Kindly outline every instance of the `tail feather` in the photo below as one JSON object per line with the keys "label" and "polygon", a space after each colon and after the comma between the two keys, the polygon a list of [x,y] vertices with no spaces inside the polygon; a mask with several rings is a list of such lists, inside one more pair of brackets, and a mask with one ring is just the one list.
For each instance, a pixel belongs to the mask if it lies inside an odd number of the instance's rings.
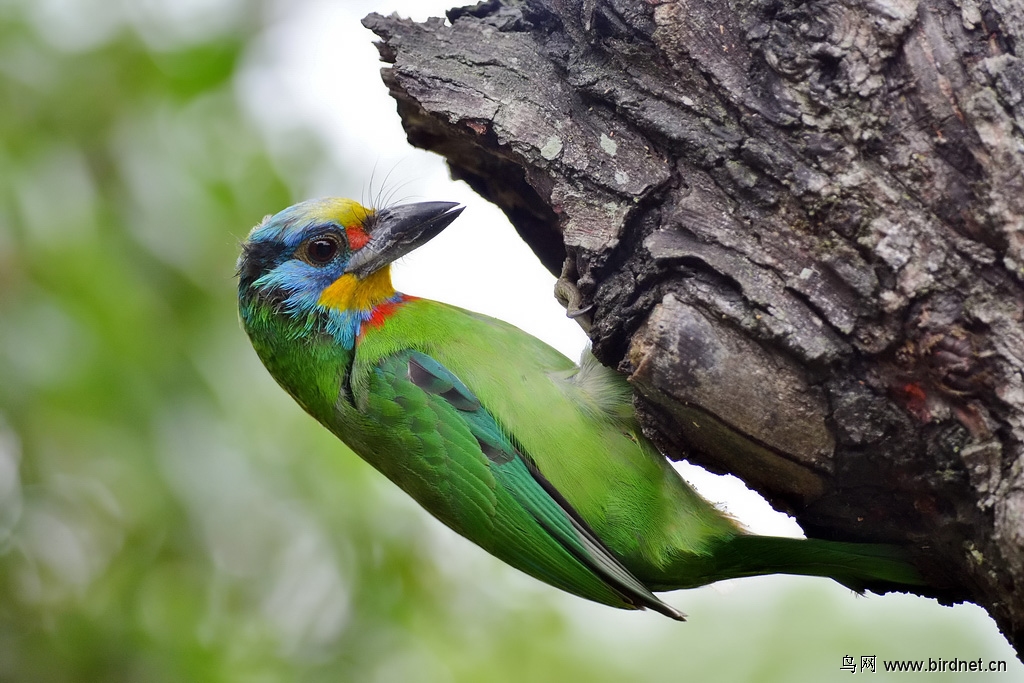
{"label": "tail feather", "polygon": [[881,591],[926,585],[926,581],[910,561],[908,553],[902,548],[890,545],[837,542],[814,539],[803,539],[750,535],[741,535],[724,542],[714,553],[716,580],[777,573],[829,577],[857,592],[866,590]]}

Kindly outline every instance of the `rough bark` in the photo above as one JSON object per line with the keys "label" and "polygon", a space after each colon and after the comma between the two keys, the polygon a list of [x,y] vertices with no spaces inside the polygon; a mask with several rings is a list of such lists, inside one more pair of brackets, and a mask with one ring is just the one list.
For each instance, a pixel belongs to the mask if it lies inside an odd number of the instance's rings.
{"label": "rough bark", "polygon": [[643,427],[667,454],[740,477],[818,538],[907,543],[934,586],[921,592],[947,601],[970,600],[986,607],[1018,652],[1024,643],[1024,547],[1024,67],[1014,48],[1024,34],[1024,8],[1010,0],[810,0],[679,0],[501,0],[449,12],[450,23],[370,15],[364,23],[379,35],[385,77],[412,143],[446,156],[452,172],[502,208],[549,269],[574,281],[593,321],[590,331],[597,357],[630,375]]}

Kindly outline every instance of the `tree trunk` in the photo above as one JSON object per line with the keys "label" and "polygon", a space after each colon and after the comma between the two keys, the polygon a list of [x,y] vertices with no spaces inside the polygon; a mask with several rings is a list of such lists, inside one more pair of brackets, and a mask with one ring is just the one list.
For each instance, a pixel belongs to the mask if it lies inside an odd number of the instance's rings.
{"label": "tree trunk", "polygon": [[577,287],[598,358],[630,375],[643,427],[667,455],[735,474],[797,520],[811,537],[908,544],[933,586],[921,594],[982,604],[1021,654],[1024,641],[1024,563],[1024,66],[1013,50],[1024,35],[1024,6],[1011,0],[878,0],[864,3],[839,0],[679,0],[492,0],[422,24],[370,14],[363,22],[380,36],[384,73],[412,144],[444,154],[453,173],[501,208],[547,266]]}

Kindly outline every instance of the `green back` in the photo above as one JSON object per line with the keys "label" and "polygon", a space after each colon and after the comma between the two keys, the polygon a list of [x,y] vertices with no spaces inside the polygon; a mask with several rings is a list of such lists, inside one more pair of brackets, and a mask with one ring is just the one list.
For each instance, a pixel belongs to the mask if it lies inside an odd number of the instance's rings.
{"label": "green back", "polygon": [[541,472],[639,579],[647,581],[675,574],[677,560],[710,553],[715,541],[739,533],[735,524],[692,491],[640,433],[632,414],[629,387],[617,373],[592,363],[586,373],[578,372],[575,364],[550,346],[507,323],[438,302],[419,299],[402,306],[383,326],[367,331],[358,346],[351,382],[356,396],[369,395],[368,382],[383,360],[402,349],[416,349],[434,358],[467,385],[507,435],[516,441]]}

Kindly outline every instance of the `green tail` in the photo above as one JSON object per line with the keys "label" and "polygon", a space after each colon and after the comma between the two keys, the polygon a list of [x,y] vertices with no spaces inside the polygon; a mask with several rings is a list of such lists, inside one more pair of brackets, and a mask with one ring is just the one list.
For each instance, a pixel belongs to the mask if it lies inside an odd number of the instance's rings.
{"label": "green tail", "polygon": [[859,593],[867,589],[876,591],[897,589],[901,587],[926,585],[925,581],[916,568],[910,563],[908,553],[900,547],[880,544],[865,544],[751,535],[740,535],[723,542],[714,553],[716,580],[777,573],[828,577]]}

